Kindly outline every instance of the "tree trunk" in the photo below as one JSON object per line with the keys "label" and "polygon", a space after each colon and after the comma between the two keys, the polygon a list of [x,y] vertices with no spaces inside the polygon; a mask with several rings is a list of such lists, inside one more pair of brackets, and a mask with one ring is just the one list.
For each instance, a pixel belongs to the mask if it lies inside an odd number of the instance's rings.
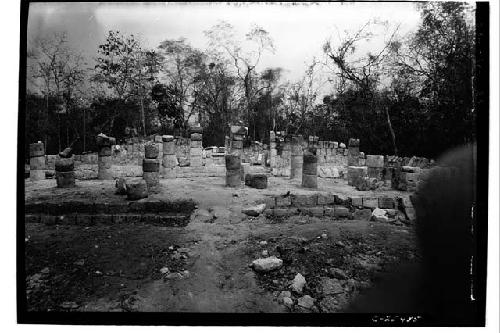
{"label": "tree trunk", "polygon": [[396,144],[396,140],[394,131],[392,127],[388,110],[388,107],[385,107],[385,110],[387,121],[388,126],[390,131],[392,143],[394,153],[397,157],[398,153]]}
{"label": "tree trunk", "polygon": [[142,95],[140,99],[141,109],[141,118],[142,122],[143,130],[144,137],[146,137],[146,130],[145,119],[144,106],[143,99]]}

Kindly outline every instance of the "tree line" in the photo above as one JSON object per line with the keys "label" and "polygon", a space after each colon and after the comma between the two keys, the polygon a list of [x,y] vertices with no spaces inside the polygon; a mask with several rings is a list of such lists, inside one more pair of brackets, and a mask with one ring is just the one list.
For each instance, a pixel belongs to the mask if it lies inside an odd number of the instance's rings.
{"label": "tree line", "polygon": [[[325,42],[322,46],[323,55],[309,63],[301,78],[294,81],[286,80],[283,67],[261,69],[262,57],[274,54],[275,46],[271,35],[262,27],[253,25],[242,39],[237,36],[235,28],[226,22],[221,22],[204,32],[209,45],[205,51],[195,48],[184,38],[163,40],[154,48],[146,48],[139,37],[109,30],[104,42],[98,46],[95,57],[90,61],[69,46],[67,35],[63,33],[38,40],[28,51],[26,110],[26,144],[40,140],[45,142],[47,153],[54,153],[72,145],[76,152],[95,151],[94,137],[101,132],[114,136],[120,141],[129,137],[156,134],[187,135],[190,121],[198,122],[204,129],[203,146],[223,145],[231,123],[248,126],[248,141],[269,142],[269,131],[274,130],[305,136],[316,135],[325,140],[346,141],[351,137],[360,138],[361,150],[370,153],[433,157],[451,147],[475,140],[475,27],[468,5],[460,3],[420,3],[421,22],[415,31],[403,36],[399,35],[399,27],[391,27],[385,22],[371,20],[355,31],[338,33],[338,40]],[[367,43],[376,39],[383,39],[383,45],[372,49],[366,54],[360,52]]]}

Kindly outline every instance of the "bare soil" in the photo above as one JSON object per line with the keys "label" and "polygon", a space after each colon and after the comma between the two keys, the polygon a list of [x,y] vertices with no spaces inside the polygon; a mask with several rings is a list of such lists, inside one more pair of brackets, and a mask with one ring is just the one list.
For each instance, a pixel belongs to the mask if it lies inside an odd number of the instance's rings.
{"label": "bare soil", "polygon": [[[342,312],[357,295],[371,288],[381,273],[389,272],[402,263],[419,262],[412,225],[399,226],[374,222],[350,220],[343,221],[303,216],[272,220],[262,216],[251,218],[241,214],[241,208],[253,204],[265,194],[301,190],[298,185],[278,178],[271,178],[268,190],[246,188],[232,189],[224,187],[223,179],[215,178],[190,179],[161,180],[161,188],[152,196],[160,198],[193,198],[198,204],[198,209],[194,212],[188,225],[182,228],[156,226],[147,224],[132,224],[83,226],[26,224],[25,253],[28,310],[53,311],[149,311],[200,312]],[[75,197],[91,200],[125,200],[114,194],[114,182],[90,181],[77,183],[76,189],[55,189],[51,181],[32,183],[27,180],[26,201],[65,200]],[[282,259],[284,263],[281,269],[267,273],[258,273],[248,266],[253,260],[263,257],[263,250]],[[288,307],[282,304],[279,293],[290,289],[289,285],[298,272],[306,278],[307,283],[302,293],[291,293],[295,305]],[[344,292],[326,296],[322,287],[323,279],[336,279],[342,286]],[[356,191],[342,183],[326,183],[329,191],[349,195]],[[305,295],[315,298],[314,306],[310,308],[299,307],[296,300]],[[345,274],[344,278],[338,279],[338,269]]]}

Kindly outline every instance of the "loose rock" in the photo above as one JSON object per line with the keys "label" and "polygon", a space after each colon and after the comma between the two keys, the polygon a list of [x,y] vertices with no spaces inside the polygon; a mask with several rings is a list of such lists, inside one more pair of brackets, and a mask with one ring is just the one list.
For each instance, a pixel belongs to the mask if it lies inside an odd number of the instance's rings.
{"label": "loose rock", "polygon": [[249,207],[242,210],[242,214],[243,213],[249,216],[258,216],[265,210],[266,206],[265,204],[260,204],[260,205]]}
{"label": "loose rock", "polygon": [[372,213],[372,218],[374,221],[381,222],[388,222],[389,218],[388,219],[387,213],[384,209],[376,208],[375,208]]}
{"label": "loose rock", "polygon": [[252,265],[253,269],[258,272],[267,272],[278,269],[283,265],[283,261],[274,256],[270,256],[272,257],[264,258],[260,258],[253,261],[251,265]]}
{"label": "loose rock", "polygon": [[291,308],[292,308],[294,304],[293,300],[289,297],[284,297],[283,299],[283,303],[286,307]]}
{"label": "loose rock", "polygon": [[330,274],[335,278],[342,280],[347,280],[348,278],[347,274],[341,269],[334,267],[335,268],[330,268]]}
{"label": "loose rock", "polygon": [[341,283],[338,279],[322,278],[321,277],[320,284],[323,295],[332,295],[339,294],[344,292],[344,289]]}
{"label": "loose rock", "polygon": [[306,309],[310,309],[314,307],[314,305],[315,299],[308,295],[306,295],[298,299],[298,306],[302,307]]}
{"label": "loose rock", "polygon": [[291,287],[292,290],[297,293],[302,293],[304,287],[306,283],[306,279],[299,273],[297,273],[297,274],[292,282]]}

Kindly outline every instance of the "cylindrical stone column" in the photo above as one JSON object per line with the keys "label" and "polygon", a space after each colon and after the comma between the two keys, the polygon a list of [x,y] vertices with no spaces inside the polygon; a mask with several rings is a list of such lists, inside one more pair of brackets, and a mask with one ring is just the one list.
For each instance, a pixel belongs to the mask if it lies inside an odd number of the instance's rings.
{"label": "cylindrical stone column", "polygon": [[174,137],[170,135],[164,135],[162,138],[163,143],[163,147],[162,152],[163,150],[162,161],[162,174],[164,178],[176,178],[176,172],[175,168],[178,164],[176,153]]}
{"label": "cylindrical stone column", "polygon": [[191,133],[190,142],[190,166],[193,167],[201,167],[202,165],[202,134],[200,133]]}
{"label": "cylindrical stone column", "polygon": [[156,187],[159,185],[159,168],[160,164],[159,160],[155,159],[150,159],[147,158],[143,159],[143,178],[146,182],[149,189]]}
{"label": "cylindrical stone column", "polygon": [[231,187],[237,187],[241,185],[241,156],[236,154],[225,154],[226,174],[226,186]]}
{"label": "cylindrical stone column", "polygon": [[68,188],[75,187],[74,161],[73,157],[68,158],[64,158],[58,157],[55,162],[55,172],[57,187],[60,188]]}
{"label": "cylindrical stone column", "polygon": [[302,181],[302,187],[309,188],[317,188],[317,165],[318,167],[317,160],[317,156],[311,153],[312,152],[308,152],[303,155]]}
{"label": "cylindrical stone column", "polygon": [[103,180],[113,180],[113,175],[111,171],[112,159],[112,155],[111,146],[116,143],[115,139],[111,137],[108,137],[104,135],[97,135],[96,142],[98,146],[98,179]]}
{"label": "cylindrical stone column", "polygon": [[30,144],[30,181],[37,181],[45,179],[45,175],[46,165],[44,145],[42,142],[38,141],[39,142]]}
{"label": "cylindrical stone column", "polygon": [[301,143],[299,136],[293,136],[291,144],[291,151],[290,174],[290,179],[298,179],[302,176],[303,156],[303,151]]}

